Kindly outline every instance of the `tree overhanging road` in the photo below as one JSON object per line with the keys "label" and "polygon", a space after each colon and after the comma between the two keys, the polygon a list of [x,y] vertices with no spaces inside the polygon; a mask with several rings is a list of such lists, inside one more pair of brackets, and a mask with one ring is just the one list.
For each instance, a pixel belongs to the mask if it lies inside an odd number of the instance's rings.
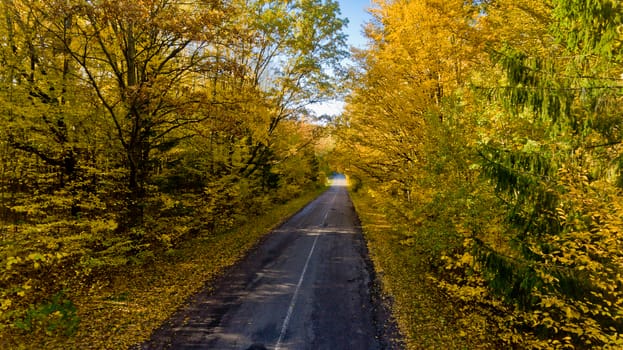
{"label": "tree overhanging road", "polygon": [[387,315],[371,288],[371,269],[367,259],[367,252],[353,207],[348,195],[343,178],[336,178],[332,187],[275,231],[217,284],[213,291],[200,293],[185,307],[154,333],[149,341],[141,345],[141,349],[247,349],[254,345],[258,348],[277,349],[379,349],[395,347],[387,335],[388,323]]}

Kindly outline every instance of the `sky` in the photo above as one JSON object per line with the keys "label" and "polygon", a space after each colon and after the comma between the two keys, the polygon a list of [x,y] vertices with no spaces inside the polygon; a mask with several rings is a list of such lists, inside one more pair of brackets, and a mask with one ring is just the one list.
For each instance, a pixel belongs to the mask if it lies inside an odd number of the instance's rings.
{"label": "sky", "polygon": [[365,45],[365,40],[362,33],[362,25],[369,19],[369,15],[366,10],[370,7],[370,0],[339,0],[342,16],[348,18],[349,22],[345,32],[348,36],[348,41],[349,45],[363,48]]}
{"label": "sky", "polygon": [[[347,18],[349,22],[345,29],[348,45],[359,48],[365,48],[366,42],[363,33],[363,26],[370,18],[367,10],[371,5],[371,0],[338,0],[341,10],[341,18]],[[343,101],[329,101],[311,106],[310,109],[317,115],[330,115],[334,116],[339,114],[342,112],[344,105]]]}

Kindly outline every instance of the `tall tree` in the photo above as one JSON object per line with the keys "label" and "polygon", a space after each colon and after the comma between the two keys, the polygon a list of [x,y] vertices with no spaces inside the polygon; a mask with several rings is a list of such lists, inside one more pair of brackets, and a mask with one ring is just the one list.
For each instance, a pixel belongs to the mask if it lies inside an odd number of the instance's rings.
{"label": "tall tree", "polygon": [[244,34],[231,52],[240,65],[248,67],[247,77],[248,84],[260,91],[265,100],[266,109],[261,112],[264,124],[251,135],[252,149],[240,173],[247,177],[261,169],[271,153],[271,139],[280,122],[287,119],[295,119],[304,114],[306,107],[313,103],[329,98],[339,91],[338,81],[341,77],[341,61],[346,55],[345,48],[345,37],[342,31],[346,21],[340,17],[339,6],[335,0],[304,0],[274,1],[260,0],[241,2],[245,16],[241,16],[239,25]]}
{"label": "tall tree", "polygon": [[[466,82],[466,72],[477,58],[473,53],[475,44],[471,39],[476,29],[472,24],[477,14],[477,8],[462,1],[380,1],[378,9],[372,10],[376,20],[374,25],[369,26],[367,32],[372,42],[371,48],[359,55],[363,72],[355,73],[356,79],[343,121],[351,147],[362,147],[362,161],[349,163],[368,177],[373,178],[384,186],[400,185],[392,190],[409,197],[425,179],[413,169],[442,168],[440,158],[462,162],[459,157],[447,157],[449,149],[441,152],[440,143],[451,148],[456,128],[464,121],[447,112],[462,104],[461,99],[469,98],[462,89]],[[451,172],[463,168],[456,163],[449,167]]]}
{"label": "tall tree", "polygon": [[[23,184],[29,188],[42,186],[45,193],[65,188],[67,184],[75,183],[79,178],[81,171],[81,161],[92,157],[93,148],[89,149],[85,142],[92,131],[84,123],[89,115],[88,108],[77,107],[83,104],[87,104],[89,96],[82,92],[75,74],[76,65],[72,61],[65,48],[70,40],[67,36],[62,39],[50,34],[44,27],[50,24],[50,19],[37,11],[37,3],[18,1],[6,1],[2,3],[3,29],[2,33],[8,45],[3,46],[1,55],[3,63],[2,78],[2,94],[4,113],[2,139],[16,151],[33,155],[41,165],[34,165],[32,161],[20,156],[16,169],[29,168],[29,175],[23,178]],[[60,29],[66,34],[71,28],[71,16],[67,15],[59,25]],[[41,175],[55,173],[55,181],[42,180]],[[74,215],[79,211],[78,203],[72,203],[71,210]],[[39,202],[34,197],[32,202]]]}
{"label": "tall tree", "polygon": [[[145,186],[152,166],[152,150],[173,145],[182,135],[172,133],[183,126],[210,118],[209,106],[210,102],[204,92],[199,90],[193,80],[209,60],[207,49],[225,26],[225,7],[218,2],[191,3],[172,1],[145,1],[141,2],[109,1],[86,2],[76,1],[60,1],[47,3],[39,3],[34,7],[41,15],[50,17],[51,21],[46,26],[46,32],[65,45],[64,50],[80,68],[79,72],[84,85],[92,91],[107,114],[112,128],[125,153],[125,167],[127,171],[128,209],[124,225],[129,227],[142,223],[142,202],[146,194]],[[67,21],[73,22],[67,31]]]}
{"label": "tall tree", "polygon": [[[508,211],[507,222],[516,251],[510,257],[487,245],[480,250],[483,265],[489,274],[492,288],[527,313],[522,315],[526,323],[538,324],[541,334],[561,342],[583,346],[594,344],[614,346],[621,341],[616,333],[622,324],[611,315],[621,312],[612,300],[620,300],[620,294],[605,286],[614,283],[621,266],[613,262],[620,259],[609,243],[616,237],[620,221],[614,218],[619,209],[616,205],[596,206],[597,197],[617,199],[616,178],[611,175],[620,171],[618,167],[621,118],[617,117],[620,65],[617,61],[619,37],[614,28],[620,25],[617,6],[607,1],[594,3],[554,1],[548,6],[530,6],[530,2],[504,3],[538,23],[544,36],[519,35],[509,36],[496,47],[492,47],[494,60],[504,72],[506,84],[494,87],[494,96],[507,110],[500,122],[506,129],[497,128],[489,141],[483,144],[482,154],[485,173],[492,179]],[[596,315],[589,310],[589,306],[604,311]],[[538,45],[525,45],[526,40]],[[492,19],[500,15],[492,11]]]}

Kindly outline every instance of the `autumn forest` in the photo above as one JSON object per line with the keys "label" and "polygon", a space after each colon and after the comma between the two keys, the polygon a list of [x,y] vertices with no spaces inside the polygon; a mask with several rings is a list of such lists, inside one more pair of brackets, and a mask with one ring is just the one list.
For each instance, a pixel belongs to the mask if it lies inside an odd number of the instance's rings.
{"label": "autumn forest", "polygon": [[[126,278],[121,269],[158,264],[160,259],[171,260],[182,242],[226,232],[272,207],[310,191],[323,182],[317,139],[324,133],[304,107],[335,94],[337,74],[326,74],[329,69],[339,73],[339,63],[346,54],[336,3],[323,1],[38,1],[7,0],[1,4],[0,90],[2,114],[0,133],[0,213],[2,241],[1,302],[3,332],[71,335],[84,328],[84,306],[79,305],[75,293],[97,294],[95,286],[110,286],[112,270]],[[121,290],[121,295],[106,296],[119,303],[127,291]]]}
{"label": "autumn forest", "polygon": [[[449,348],[621,348],[623,324],[623,245],[622,157],[623,125],[621,99],[623,76],[623,7],[616,1],[555,0],[549,1],[516,0],[468,1],[457,0],[431,1],[379,1],[367,33],[371,43],[367,50],[354,53],[360,64],[353,74],[346,110],[336,126],[340,144],[336,153],[356,192],[364,192],[383,212],[396,233],[387,236],[391,243],[377,237],[378,263],[396,273],[389,285],[399,301],[398,319],[411,347],[439,348],[452,344]],[[405,291],[420,283],[437,292],[439,305],[452,304],[445,322],[422,320],[418,314],[426,309],[415,293]],[[421,323],[448,330],[446,339],[423,339]],[[413,271],[427,276],[414,281]]]}
{"label": "autumn forest", "polygon": [[[373,0],[365,49],[348,49],[343,31],[347,23],[334,0],[50,0],[2,0],[0,14],[0,348],[79,348],[88,341],[95,348],[125,349],[145,339],[186,298],[238,259],[272,228],[323,190],[332,171],[346,174],[377,275],[407,349],[452,348],[590,349],[623,347],[623,106],[623,4],[610,0]],[[331,99],[345,99],[345,110],[338,117],[317,117],[308,106]]]}

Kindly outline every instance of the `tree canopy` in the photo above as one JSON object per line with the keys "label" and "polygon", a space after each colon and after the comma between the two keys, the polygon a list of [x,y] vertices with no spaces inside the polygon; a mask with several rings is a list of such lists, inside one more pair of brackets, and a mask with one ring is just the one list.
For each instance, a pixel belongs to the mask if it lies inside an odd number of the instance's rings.
{"label": "tree canopy", "polygon": [[[360,66],[354,77],[345,113],[335,129],[341,137],[336,161],[359,187],[382,201],[389,216],[406,228],[404,249],[423,249],[409,244],[433,235],[430,244],[431,278],[469,314],[487,315],[487,327],[495,332],[498,346],[519,346],[523,348],[584,348],[621,345],[621,229],[621,104],[621,5],[611,1],[377,1],[372,11],[374,19],[367,29],[370,48],[359,53]],[[465,320],[465,329],[476,328],[470,321]]]}
{"label": "tree canopy", "polygon": [[[2,266],[0,276],[1,330],[20,331],[75,331],[71,301],[63,298],[97,280],[106,278],[111,270],[134,264],[141,264],[197,236],[219,234],[324,183],[324,167],[317,145],[325,131],[306,106],[335,96],[337,85],[342,60],[347,54],[342,29],[347,21],[341,17],[337,2],[330,0],[236,0],[232,1],[122,0],[8,0],[0,2],[0,109],[0,222]],[[57,305],[65,316],[57,325],[45,305]]]}

